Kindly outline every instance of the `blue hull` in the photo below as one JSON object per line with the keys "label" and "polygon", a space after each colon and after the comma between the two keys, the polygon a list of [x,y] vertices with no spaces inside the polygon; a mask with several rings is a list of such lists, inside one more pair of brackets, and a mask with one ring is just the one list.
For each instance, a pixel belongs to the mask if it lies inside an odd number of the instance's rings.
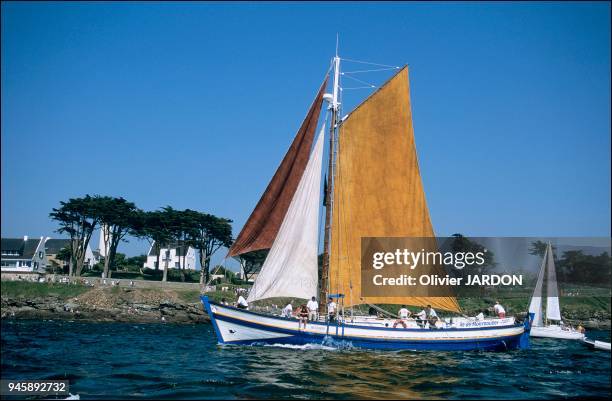
{"label": "blue hull", "polygon": [[[398,340],[379,338],[352,337],[348,335],[342,335],[342,329],[337,330],[336,326],[331,326],[326,334],[311,333],[302,331],[291,330],[263,325],[213,313],[208,297],[202,296],[202,302],[210,318],[220,344],[255,345],[277,344],[288,345],[305,345],[312,344],[342,347],[351,347],[369,349],[402,350],[460,351],[504,351],[529,348],[529,322],[524,323],[525,331],[518,335],[487,338],[452,340]],[[226,323],[257,330],[262,330],[279,336],[280,337],[252,339],[236,341],[224,341],[219,325]],[[242,312],[257,316],[257,313],[243,311]],[[445,329],[447,330],[459,330],[459,329]],[[477,329],[466,329],[466,331]]]}

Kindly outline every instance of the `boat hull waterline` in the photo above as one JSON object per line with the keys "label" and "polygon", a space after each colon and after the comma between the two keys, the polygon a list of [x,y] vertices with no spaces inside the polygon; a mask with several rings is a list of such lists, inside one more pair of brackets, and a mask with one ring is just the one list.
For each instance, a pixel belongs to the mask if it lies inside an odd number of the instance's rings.
{"label": "boat hull waterline", "polygon": [[470,350],[503,351],[515,349],[525,349],[529,347],[530,319],[524,323],[505,326],[474,328],[426,329],[380,328],[347,324],[343,325],[309,322],[306,329],[298,330],[298,320],[289,319],[262,314],[210,302],[207,296],[202,296],[201,300],[214,328],[219,344],[259,345],[274,344],[300,345],[315,344],[372,349],[439,350]]}
{"label": "boat hull waterline", "polygon": [[531,337],[546,338],[564,339],[571,340],[582,340],[585,338],[585,334],[580,332],[576,330],[564,329],[562,327],[554,325],[549,326],[534,326],[531,328],[530,335]]}

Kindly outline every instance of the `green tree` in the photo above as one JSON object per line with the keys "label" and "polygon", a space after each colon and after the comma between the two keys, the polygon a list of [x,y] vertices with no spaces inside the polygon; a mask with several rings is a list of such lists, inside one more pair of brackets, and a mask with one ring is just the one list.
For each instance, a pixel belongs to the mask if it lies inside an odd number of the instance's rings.
{"label": "green tree", "polygon": [[73,275],[80,276],[83,268],[85,255],[92,234],[99,223],[99,217],[96,211],[99,196],[93,196],[87,195],[82,198],[70,198],[67,202],[61,201],[59,208],[53,208],[50,214],[51,219],[56,221],[59,225],[58,233],[64,233],[69,235],[71,240],[71,261],[69,265],[69,275]]}
{"label": "green tree", "polygon": [[125,262],[126,262],[126,267],[130,270],[134,271],[138,271],[142,268],[145,263],[147,259],[147,255],[142,254],[144,255],[140,255],[127,258]]}
{"label": "green tree", "polygon": [[558,264],[561,272],[560,279],[565,282],[574,284],[578,283],[609,287],[611,278],[612,265],[610,256],[606,251],[597,256],[584,254],[582,250],[572,250],[564,252]]}
{"label": "green tree", "polygon": [[210,273],[210,265],[211,257],[222,247],[230,247],[232,243],[232,220],[218,217],[213,215],[190,210],[185,210],[185,222],[190,226],[187,232],[189,236],[189,244],[199,251],[201,269],[200,276],[200,285],[209,281]]}
{"label": "green tree", "polygon": [[[244,280],[247,281],[254,275],[252,274],[259,272],[269,252],[268,248],[263,250],[254,251],[239,255],[239,260],[242,270],[244,274]],[[322,259],[323,255],[321,253],[318,257],[319,263],[319,270],[322,265]],[[320,270],[319,275],[321,274]]]}
{"label": "green tree", "polygon": [[[469,273],[476,273],[480,275],[484,274],[488,271],[496,266],[493,252],[489,250],[485,251],[485,247],[478,243],[458,233],[452,235],[453,239],[451,240],[450,247],[451,252],[455,253],[462,252],[470,252],[475,254],[481,252],[484,254],[484,263],[481,265],[472,267],[468,273],[466,268],[460,269],[452,269],[451,272],[455,277],[460,277],[464,278]],[[484,287],[480,287],[481,294],[484,294]]]}
{"label": "green tree", "polygon": [[[63,272],[64,266],[65,265],[69,265],[72,261],[72,257],[71,259],[72,252],[70,248],[70,245],[69,245],[59,250],[56,256],[56,259],[62,261],[63,265],[61,267]],[[70,272],[70,268],[69,266],[69,270]]]}
{"label": "green tree", "polygon": [[[153,211],[141,212],[137,218],[139,222],[137,231],[135,229],[135,235],[148,240],[156,256],[155,270],[158,271],[160,267],[160,257],[161,249],[168,246],[172,240],[172,233],[169,227],[168,215],[165,211],[161,211]],[[163,275],[167,277],[167,272]]]}
{"label": "green tree", "polygon": [[[546,251],[547,245],[547,243],[539,240],[535,240],[537,241],[532,242],[529,249],[529,254],[541,257],[543,257]],[[556,254],[556,247],[552,246],[553,251],[553,255]]]}
{"label": "green tree", "polygon": [[[162,209],[165,214],[168,229],[172,239],[172,241],[176,243],[176,247],[179,263],[178,267],[181,281],[185,282],[185,273],[184,271],[185,259],[188,248],[191,244],[191,239],[195,237],[195,220],[193,220],[194,215],[192,213],[189,209],[182,211],[174,209],[170,206],[167,206]],[[161,281],[166,281],[167,277],[168,258],[166,258],[164,277]]]}
{"label": "green tree", "polygon": [[101,232],[107,257],[105,258],[103,276],[109,277],[110,266],[114,266],[118,246],[121,241],[126,241],[125,238],[129,233],[137,233],[139,229],[139,220],[141,211],[136,207],[134,203],[128,201],[121,197],[118,198],[105,196],[97,199],[95,212],[102,227]]}

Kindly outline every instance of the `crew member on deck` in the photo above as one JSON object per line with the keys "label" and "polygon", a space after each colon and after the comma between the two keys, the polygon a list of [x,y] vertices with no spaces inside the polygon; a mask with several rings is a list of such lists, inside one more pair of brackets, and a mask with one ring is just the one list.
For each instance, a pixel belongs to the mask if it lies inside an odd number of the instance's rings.
{"label": "crew member on deck", "polygon": [[494,306],[494,311],[498,316],[500,318],[505,318],[506,314],[505,310],[503,307],[497,300]]}
{"label": "crew member on deck", "polygon": [[242,309],[248,309],[248,304],[245,298],[241,295],[240,295],[237,301],[236,306],[237,308]]}
{"label": "crew member on deck", "polygon": [[439,319],[436,312],[435,311],[431,306],[432,305],[427,305],[426,309],[425,310],[428,323],[430,328],[436,328],[436,324]]}
{"label": "crew member on deck", "polygon": [[291,318],[293,310],[292,303],[294,301],[290,301],[284,308],[282,311],[282,317],[289,318]]}
{"label": "crew member on deck", "polygon": [[427,316],[427,313],[424,307],[420,312],[416,313],[416,322],[419,327],[424,328]]}
{"label": "crew member on deck", "polygon": [[402,306],[398,313],[398,318],[395,322],[392,328],[396,328],[398,324],[402,324],[403,328],[407,328],[407,325],[405,320],[409,318],[411,314],[409,310],[407,309],[405,305],[402,305]]}
{"label": "crew member on deck", "polygon": [[303,304],[301,304],[296,310],[296,316],[298,319],[298,330],[301,328],[302,322],[305,330],[308,320],[308,314],[309,314],[307,306]]}
{"label": "crew member on deck", "polygon": [[308,312],[308,320],[312,321],[316,321],[317,320],[318,308],[318,302],[317,302],[315,297],[313,296],[310,301],[309,300],[307,304]]}
{"label": "crew member on deck", "polygon": [[334,322],[336,319],[336,312],[337,306],[336,304],[331,297],[329,297],[327,306],[328,316],[329,322]]}

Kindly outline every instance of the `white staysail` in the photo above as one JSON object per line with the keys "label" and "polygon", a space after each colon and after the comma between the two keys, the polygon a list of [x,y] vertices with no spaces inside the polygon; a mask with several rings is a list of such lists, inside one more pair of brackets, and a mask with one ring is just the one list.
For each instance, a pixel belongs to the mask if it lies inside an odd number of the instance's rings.
{"label": "white staysail", "polygon": [[321,191],[320,186],[323,150],[323,139],[325,126],[323,126],[318,136],[307,165],[277,235],[258,276],[248,296],[248,302],[275,297],[291,297],[309,299],[317,294],[318,280],[318,231],[319,211]]}
{"label": "white staysail", "polygon": [[543,286],[543,282],[545,274],[547,259],[548,252],[548,248],[547,248],[544,255],[534,291],[529,308],[529,312],[535,314],[532,326],[543,326],[542,301]]}
{"label": "white staysail", "polygon": [[548,243],[543,259],[534,291],[529,308],[529,313],[535,313],[533,325],[535,327],[543,326],[542,300],[544,279],[546,277],[547,292],[546,297],[546,316],[547,320],[561,320],[558,292],[556,273],[554,262],[554,257],[551,244]]}
{"label": "white staysail", "polygon": [[547,251],[548,255],[547,262],[547,299],[546,316],[548,320],[555,320],[560,321],[561,319],[556,272],[554,262],[554,257],[551,245],[549,241]]}

